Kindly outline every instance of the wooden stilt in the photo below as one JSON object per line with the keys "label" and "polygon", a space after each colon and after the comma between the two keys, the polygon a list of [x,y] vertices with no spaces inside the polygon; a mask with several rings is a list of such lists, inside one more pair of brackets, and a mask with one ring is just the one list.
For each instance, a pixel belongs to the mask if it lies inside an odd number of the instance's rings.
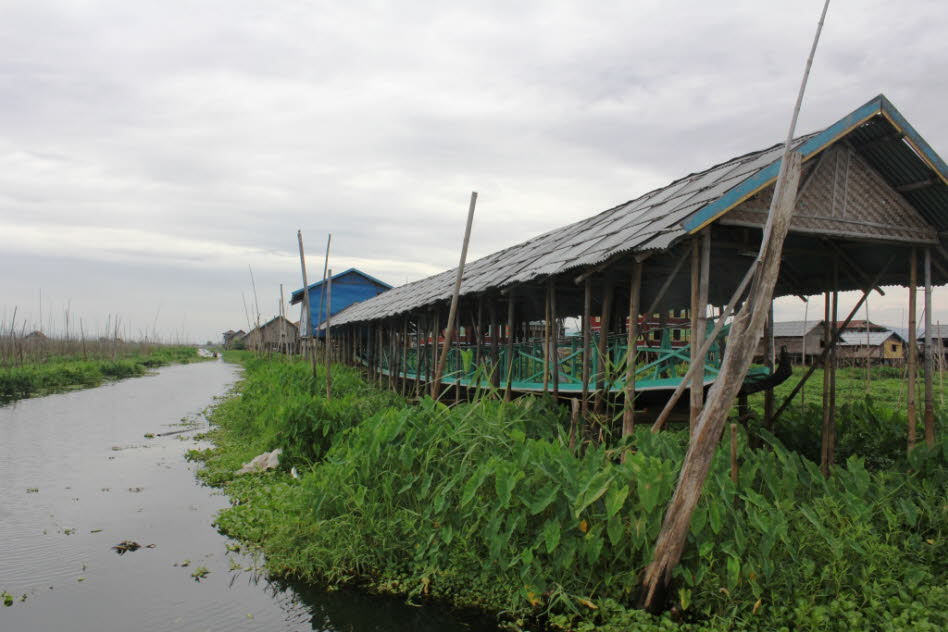
{"label": "wooden stilt", "polygon": [[507,324],[507,347],[505,389],[505,401],[511,401],[512,397],[512,386],[514,363],[514,356],[515,314],[515,291],[511,290],[508,295]]}
{"label": "wooden stilt", "polygon": [[917,295],[917,260],[916,251],[914,247],[910,251],[909,269],[910,267],[908,330],[909,343],[908,364],[907,416],[908,420],[908,450],[913,450],[916,440],[916,399],[917,359],[918,355],[916,323]]}
{"label": "wooden stilt", "polygon": [[636,373],[637,353],[636,348],[639,328],[638,317],[640,305],[642,270],[643,264],[638,261],[634,261],[630,284],[630,293],[628,317],[625,385],[622,436],[625,437],[634,434],[634,403],[636,392]]}
{"label": "wooden stilt", "polygon": [[543,362],[543,394],[549,393],[549,385],[551,369],[550,344],[551,322],[550,296],[549,287],[545,293],[544,308],[544,333],[543,352],[542,356]]}
{"label": "wooden stilt", "polygon": [[574,451],[578,439],[581,435],[580,420],[580,410],[581,406],[579,400],[573,397],[570,401],[571,405],[569,444],[570,451]]}
{"label": "wooden stilt", "polygon": [[[822,409],[821,444],[821,454],[820,467],[824,476],[829,476],[829,458],[828,454],[829,446],[830,402],[832,352],[828,351],[823,362]],[[831,319],[831,294],[828,289],[824,294],[824,331],[823,335],[824,345],[828,349],[834,340]]]}
{"label": "wooden stilt", "polygon": [[588,277],[584,282],[584,302],[582,331],[583,335],[582,374],[582,397],[581,402],[582,414],[584,418],[588,415],[589,403],[589,395],[591,340],[591,298],[592,290],[591,281]]}
{"label": "wooden stilt", "polygon": [[731,422],[730,427],[730,475],[732,483],[736,486],[739,480],[738,455],[738,441],[737,424]]}
{"label": "wooden stilt", "polygon": [[559,398],[560,369],[559,348],[559,330],[560,332],[556,300],[556,291],[555,280],[551,277],[548,286],[550,310],[552,321],[553,332],[552,337],[553,343],[551,351],[552,357],[552,372],[553,392],[555,399]]}
{"label": "wooden stilt", "polygon": [[[828,432],[828,440],[829,444],[827,453],[829,469],[835,464],[836,428],[836,410],[837,390],[836,377],[838,365],[838,344],[833,344],[830,351],[830,388],[829,395],[830,410]],[[839,292],[839,256],[833,258],[832,272],[833,276],[832,308],[831,321],[832,319],[833,340],[838,341],[841,335],[842,329],[839,325],[838,318]]]}
{"label": "wooden stilt", "polygon": [[498,365],[499,347],[499,338],[498,323],[496,311],[496,301],[492,296],[488,302],[489,322],[490,320],[489,329],[491,339],[490,344],[490,376],[491,384],[494,388],[498,388],[500,383],[500,369]]}
{"label": "wooden stilt", "polygon": [[422,334],[425,324],[424,314],[420,314],[416,317],[415,326],[415,351],[415,366],[414,397],[420,397],[421,391],[421,373],[423,362],[425,355],[422,343]]}
{"label": "wooden stilt", "polygon": [[934,371],[932,331],[932,300],[931,257],[930,248],[926,247],[924,251],[923,269],[925,288],[925,303],[924,360],[925,408],[924,412],[925,438],[926,445],[930,447],[934,445],[935,437],[934,403],[933,390],[933,377]]}

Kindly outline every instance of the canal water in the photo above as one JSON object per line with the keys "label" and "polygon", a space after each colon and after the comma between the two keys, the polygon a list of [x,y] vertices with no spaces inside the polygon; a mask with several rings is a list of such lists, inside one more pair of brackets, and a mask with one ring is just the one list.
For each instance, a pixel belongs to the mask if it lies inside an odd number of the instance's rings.
{"label": "canal water", "polygon": [[[255,569],[254,559],[233,550],[235,544],[210,526],[217,511],[228,505],[227,497],[195,480],[195,467],[184,460],[185,451],[196,446],[194,435],[208,428],[202,412],[238,378],[235,366],[218,361],[163,368],[154,375],[112,383],[97,388],[24,400],[0,408],[0,588],[14,597],[11,607],[0,606],[0,632],[22,632],[67,629],[75,632],[212,630],[439,631],[491,629],[485,624],[464,620],[444,610],[411,607],[399,601],[343,591],[331,593],[270,582]],[[112,548],[129,539],[142,547],[120,555]],[[187,427],[188,432],[160,436]]]}

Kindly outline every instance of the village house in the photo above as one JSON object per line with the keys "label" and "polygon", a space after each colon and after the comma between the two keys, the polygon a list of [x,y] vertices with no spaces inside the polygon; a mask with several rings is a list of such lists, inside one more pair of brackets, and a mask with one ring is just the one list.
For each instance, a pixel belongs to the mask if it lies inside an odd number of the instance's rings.
{"label": "village house", "polygon": [[[331,277],[331,306],[322,280],[309,285],[309,297],[311,322],[309,328],[304,327],[305,315],[300,320],[300,336],[307,337],[311,331],[317,332],[315,337],[324,337],[321,325],[325,322],[327,311],[331,317],[353,304],[375,296],[391,289],[390,285],[355,268],[350,268]],[[291,294],[290,305],[302,304],[304,297],[304,289],[298,289]]]}
{"label": "village house", "polygon": [[282,316],[277,316],[264,324],[251,330],[243,338],[245,348],[256,351],[273,351],[283,353],[292,354],[297,352],[299,339],[298,330],[298,324],[293,322]]}

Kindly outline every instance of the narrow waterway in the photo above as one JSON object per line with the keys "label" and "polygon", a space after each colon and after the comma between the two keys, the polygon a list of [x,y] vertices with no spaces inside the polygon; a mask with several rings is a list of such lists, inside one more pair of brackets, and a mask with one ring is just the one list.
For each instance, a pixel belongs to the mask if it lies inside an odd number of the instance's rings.
{"label": "narrow waterway", "polygon": [[[66,629],[79,632],[210,630],[440,631],[482,629],[481,625],[436,609],[410,607],[396,600],[343,592],[328,593],[271,583],[254,570],[254,560],[233,550],[235,544],[210,526],[217,511],[228,504],[218,491],[200,485],[183,454],[196,445],[193,436],[208,426],[201,413],[238,378],[236,367],[218,361],[163,368],[155,375],[108,384],[98,388],[21,401],[0,408],[0,587],[15,599],[11,607],[0,606],[0,631],[21,632]],[[120,556],[112,547],[129,539],[143,547]],[[157,437],[190,426],[189,432]]]}

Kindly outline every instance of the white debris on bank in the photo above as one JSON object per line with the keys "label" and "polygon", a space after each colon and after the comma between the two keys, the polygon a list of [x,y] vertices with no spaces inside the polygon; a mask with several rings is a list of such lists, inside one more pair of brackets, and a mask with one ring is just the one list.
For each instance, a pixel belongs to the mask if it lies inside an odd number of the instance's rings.
{"label": "white debris on bank", "polygon": [[238,475],[248,473],[260,472],[277,468],[279,464],[279,456],[282,452],[282,449],[278,448],[270,452],[265,452],[243,465],[243,467],[234,473]]}

